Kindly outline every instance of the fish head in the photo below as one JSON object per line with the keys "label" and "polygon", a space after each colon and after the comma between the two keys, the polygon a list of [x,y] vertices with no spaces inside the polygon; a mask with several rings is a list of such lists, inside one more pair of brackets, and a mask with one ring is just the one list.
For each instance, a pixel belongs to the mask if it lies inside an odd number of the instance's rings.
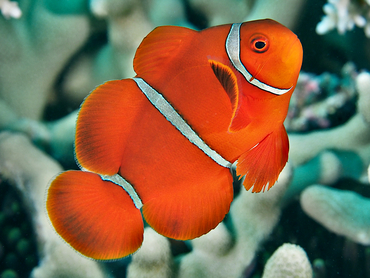
{"label": "fish head", "polygon": [[[293,90],[289,90],[295,86],[302,63],[303,53],[302,46],[297,36],[290,30],[276,21],[269,19],[260,20],[243,23],[240,28],[240,60],[246,71],[250,73],[249,81],[256,84],[268,85],[260,88],[274,94],[281,95]],[[274,91],[273,89],[269,90],[271,88],[279,89]]]}

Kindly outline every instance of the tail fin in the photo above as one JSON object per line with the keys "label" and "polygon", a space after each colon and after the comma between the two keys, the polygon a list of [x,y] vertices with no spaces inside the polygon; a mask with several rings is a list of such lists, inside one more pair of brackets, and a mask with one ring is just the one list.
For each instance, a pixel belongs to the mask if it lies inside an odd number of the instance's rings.
{"label": "tail fin", "polygon": [[92,173],[80,171],[66,171],[55,178],[48,189],[47,201],[46,206],[51,221],[57,232],[75,249],[82,254],[88,257],[99,260],[112,260],[124,257],[136,251],[141,245],[143,238],[143,223],[141,213],[135,206],[128,194],[119,186],[111,182],[102,180],[99,175]]}

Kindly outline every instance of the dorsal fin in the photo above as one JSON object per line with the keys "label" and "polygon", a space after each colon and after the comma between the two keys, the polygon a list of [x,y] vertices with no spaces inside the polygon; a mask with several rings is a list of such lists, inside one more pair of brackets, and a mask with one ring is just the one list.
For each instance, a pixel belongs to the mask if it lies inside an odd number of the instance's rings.
{"label": "dorsal fin", "polygon": [[180,50],[185,41],[189,41],[196,33],[196,31],[184,27],[172,26],[161,26],[156,28],[144,38],[136,52],[133,63],[134,69],[138,76],[142,76],[148,73],[154,74],[164,67],[173,59]]}
{"label": "dorsal fin", "polygon": [[209,60],[210,65],[216,77],[219,81],[228,95],[232,106],[232,116],[229,127],[229,132],[235,132],[246,127],[250,123],[245,106],[241,105],[241,101],[239,96],[239,92],[237,82],[237,78],[231,69],[226,65],[220,62],[213,60]]}

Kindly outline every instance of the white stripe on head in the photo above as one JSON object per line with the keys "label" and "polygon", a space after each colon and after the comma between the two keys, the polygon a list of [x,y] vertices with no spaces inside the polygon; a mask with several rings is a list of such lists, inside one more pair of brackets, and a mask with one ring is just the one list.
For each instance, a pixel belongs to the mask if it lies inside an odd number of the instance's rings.
{"label": "white stripe on head", "polygon": [[292,87],[288,89],[282,89],[270,86],[262,82],[255,78],[250,74],[243,64],[240,59],[240,28],[243,23],[236,23],[232,25],[226,40],[226,51],[230,60],[233,65],[245,78],[248,82],[257,87],[263,90],[271,93],[277,95],[282,95],[289,91]]}

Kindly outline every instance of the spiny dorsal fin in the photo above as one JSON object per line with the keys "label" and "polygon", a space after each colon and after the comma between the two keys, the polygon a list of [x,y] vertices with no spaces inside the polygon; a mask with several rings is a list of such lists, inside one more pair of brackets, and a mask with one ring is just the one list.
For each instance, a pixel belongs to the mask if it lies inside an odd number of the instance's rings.
{"label": "spiny dorsal fin", "polygon": [[234,132],[238,131],[243,128],[244,128],[250,123],[245,106],[241,105],[241,101],[239,97],[239,93],[236,76],[230,68],[222,63],[214,60],[209,60],[210,65],[216,77],[219,81],[228,95],[232,106],[232,116],[229,127],[229,132]]}
{"label": "spiny dorsal fin", "polygon": [[188,28],[175,26],[161,26],[156,28],[144,38],[136,52],[133,63],[134,69],[138,76],[142,76],[149,73],[154,74],[165,67],[176,55],[181,49],[181,47],[185,42],[190,40],[197,32]]}

